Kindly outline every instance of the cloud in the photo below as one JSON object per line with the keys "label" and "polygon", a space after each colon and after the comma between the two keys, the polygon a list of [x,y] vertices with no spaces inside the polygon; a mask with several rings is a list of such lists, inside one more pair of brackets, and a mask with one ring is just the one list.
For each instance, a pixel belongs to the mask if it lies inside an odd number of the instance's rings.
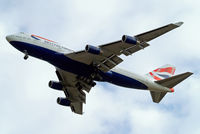
{"label": "cloud", "polygon": [[[1,63],[0,79],[1,99],[0,103],[1,107],[0,114],[0,132],[3,133],[69,133],[73,134],[80,133],[149,133],[192,133],[200,133],[198,117],[199,117],[199,109],[198,104],[200,96],[198,92],[199,86],[199,68],[198,61],[200,58],[198,53],[200,48],[198,35],[199,15],[199,1],[180,0],[174,1],[134,1],[128,0],[122,1],[107,0],[97,1],[87,0],[83,1],[79,0],[69,1],[60,0],[59,2],[55,1],[27,1],[23,0],[11,1],[8,0],[0,2],[0,13],[1,17],[0,28],[1,29],[0,36],[1,51],[0,55]],[[169,23],[178,21],[185,21],[184,25],[177,29],[161,37],[150,42],[151,46],[129,57],[124,57],[124,62],[118,66],[140,74],[144,74],[164,64],[169,63],[177,66],[177,73],[188,71],[196,72],[193,76],[179,85],[175,89],[175,93],[167,95],[160,104],[156,104],[152,103],[149,92],[123,88],[114,85],[98,83],[87,96],[87,103],[84,107],[85,114],[81,116],[73,114],[69,108],[60,106],[56,104],[56,97],[65,95],[61,92],[58,92],[48,88],[47,84],[49,80],[57,80],[54,67],[45,62],[34,58],[30,58],[26,61],[23,60],[23,54],[19,52],[6,42],[5,35],[23,31],[40,35],[62,43],[67,47],[77,50],[83,49],[86,44],[98,45],[120,39],[123,34],[133,35],[138,34]]]}

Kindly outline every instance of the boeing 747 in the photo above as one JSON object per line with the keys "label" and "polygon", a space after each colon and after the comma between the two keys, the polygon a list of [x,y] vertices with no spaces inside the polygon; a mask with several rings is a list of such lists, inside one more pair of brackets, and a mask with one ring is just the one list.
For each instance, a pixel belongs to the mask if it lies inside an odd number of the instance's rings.
{"label": "boeing 747", "polygon": [[79,114],[83,114],[83,103],[86,103],[86,92],[90,92],[91,88],[96,85],[96,81],[112,83],[113,84],[124,87],[150,91],[153,102],[159,103],[166,94],[174,92],[174,87],[193,73],[189,72],[186,72],[178,75],[174,75],[175,71],[175,67],[168,64],[158,68],[150,72],[143,76],[138,75],[124,70],[116,67],[119,64],[124,60],[119,56],[122,55],[128,56],[149,46],[148,42],[180,26],[184,23],[180,22],[171,24],[134,36],[124,35],[120,40],[105,44],[97,47],[92,45],[86,45],[85,49],[81,51],[76,52],[67,48],[63,47],[58,43],[53,41],[36,35],[23,33],[19,33],[6,36],[7,41],[14,47],[23,53],[24,53],[24,58],[25,60],[30,56],[46,61],[56,67],[56,74],[58,78],[58,81],[49,81],[49,87],[57,90],[64,91],[65,97],[57,97],[57,103],[61,105],[70,107],[73,112]]}

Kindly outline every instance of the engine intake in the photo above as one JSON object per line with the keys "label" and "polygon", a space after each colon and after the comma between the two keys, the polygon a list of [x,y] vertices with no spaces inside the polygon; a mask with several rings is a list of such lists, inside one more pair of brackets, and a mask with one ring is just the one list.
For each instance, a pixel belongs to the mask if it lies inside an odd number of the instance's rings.
{"label": "engine intake", "polygon": [[129,36],[127,35],[123,35],[122,38],[122,42],[124,42],[130,44],[136,45],[137,44],[137,40],[136,37]]}
{"label": "engine intake", "polygon": [[63,88],[62,84],[59,82],[53,81],[49,81],[49,87],[54,89],[57,90],[62,90]]}
{"label": "engine intake", "polygon": [[85,50],[87,52],[93,54],[98,55],[102,53],[101,49],[98,47],[97,47],[90,45],[86,45]]}
{"label": "engine intake", "polygon": [[71,101],[68,100],[68,99],[60,97],[57,98],[57,103],[63,106],[70,106],[71,102]]}

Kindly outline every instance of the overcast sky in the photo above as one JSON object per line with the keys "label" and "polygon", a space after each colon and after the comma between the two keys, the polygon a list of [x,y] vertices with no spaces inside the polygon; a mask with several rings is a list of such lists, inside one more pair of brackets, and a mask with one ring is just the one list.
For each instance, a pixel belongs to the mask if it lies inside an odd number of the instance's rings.
{"label": "overcast sky", "polygon": [[[0,81],[0,134],[36,134],[40,133],[49,134],[103,134],[119,134],[123,133],[132,134],[170,134],[200,134],[200,104],[200,80],[199,76],[200,46],[199,28],[200,22],[200,2],[197,0],[169,0],[165,1],[151,0],[108,0],[70,0],[61,0],[57,1],[53,0],[0,0],[0,58],[1,62]],[[154,104],[151,99],[150,92],[124,88],[105,83],[98,83],[87,96],[87,103],[84,107],[84,113],[82,116],[72,113],[70,108],[61,106],[56,103],[57,97],[64,97],[63,93],[49,88],[48,85],[49,80],[57,80],[54,67],[46,62],[30,57],[27,61],[23,60],[23,54],[11,46],[5,39],[6,35],[23,31],[31,34],[35,34],[61,43],[66,47],[75,50],[83,50],[86,44],[99,45],[121,39],[122,34],[135,35],[167,24],[179,21],[184,21],[183,25],[169,33],[150,42],[151,46],[128,57],[123,56],[124,62],[117,66],[142,75],[150,71],[167,63],[175,65],[177,69],[176,73],[180,73],[188,71],[194,72],[194,75],[175,87],[175,92],[167,94],[160,104]]]}

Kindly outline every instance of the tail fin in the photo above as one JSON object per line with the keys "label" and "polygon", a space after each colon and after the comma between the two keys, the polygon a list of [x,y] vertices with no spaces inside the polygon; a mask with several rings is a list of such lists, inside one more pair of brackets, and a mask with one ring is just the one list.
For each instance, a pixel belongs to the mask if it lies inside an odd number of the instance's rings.
{"label": "tail fin", "polygon": [[152,71],[153,72],[150,72],[146,75],[154,79],[154,81],[156,81],[168,78],[173,76],[175,72],[176,68],[173,66],[168,64],[166,65],[165,65]]}
{"label": "tail fin", "polygon": [[[179,74],[180,75],[172,76],[172,77],[161,80],[155,81],[157,83],[163,86],[171,89],[173,93],[174,89],[172,88],[187,78],[193,74],[194,73],[188,72],[185,73]],[[160,92],[150,91],[153,102],[158,103],[159,103],[166,94],[168,92]]]}
{"label": "tail fin", "polygon": [[[151,77],[156,83],[161,85],[163,86],[171,89],[171,92],[175,92],[174,91],[173,87],[175,86],[187,78],[194,73],[188,72],[184,73],[174,76],[173,76],[175,72],[175,67],[171,65],[167,64],[168,65],[165,65],[148,73],[147,76]],[[162,92],[150,91],[153,102],[158,103],[160,102],[167,93],[168,92]]]}

